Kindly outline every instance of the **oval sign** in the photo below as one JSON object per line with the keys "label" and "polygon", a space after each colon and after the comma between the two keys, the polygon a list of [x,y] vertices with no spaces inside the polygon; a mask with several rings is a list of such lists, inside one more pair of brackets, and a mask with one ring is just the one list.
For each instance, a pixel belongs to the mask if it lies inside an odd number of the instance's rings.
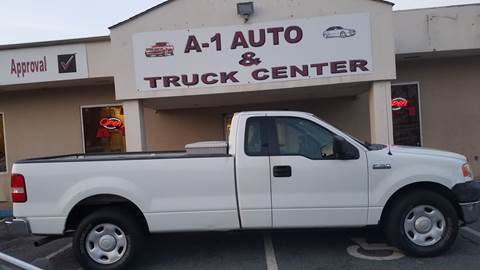
{"label": "oval sign", "polygon": [[409,103],[407,99],[403,98],[394,98],[396,99],[392,99],[391,106],[393,111],[401,110],[403,108],[407,107]]}
{"label": "oval sign", "polygon": [[111,130],[117,129],[122,127],[123,123],[122,122],[119,118],[112,117],[110,118],[102,118],[99,122],[100,125],[105,128]]}

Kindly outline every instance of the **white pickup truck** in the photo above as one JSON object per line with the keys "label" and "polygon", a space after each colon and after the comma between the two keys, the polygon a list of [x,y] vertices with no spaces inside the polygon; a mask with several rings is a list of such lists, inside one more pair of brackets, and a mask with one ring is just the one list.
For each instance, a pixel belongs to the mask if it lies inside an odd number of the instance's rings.
{"label": "white pickup truck", "polygon": [[17,161],[13,167],[12,190],[15,219],[8,221],[9,230],[18,234],[55,235],[74,235],[74,253],[86,269],[117,269],[127,267],[148,233],[191,231],[338,227],[358,227],[378,224],[382,226],[389,241],[412,256],[436,256],[447,250],[455,241],[459,227],[476,221],[480,214],[480,183],[473,181],[471,169],[464,156],[448,152],[418,148],[372,145],[360,141],[308,113],[283,111],[237,113],[234,117],[228,142],[209,142],[189,145],[186,151],[88,155],[82,154]]}

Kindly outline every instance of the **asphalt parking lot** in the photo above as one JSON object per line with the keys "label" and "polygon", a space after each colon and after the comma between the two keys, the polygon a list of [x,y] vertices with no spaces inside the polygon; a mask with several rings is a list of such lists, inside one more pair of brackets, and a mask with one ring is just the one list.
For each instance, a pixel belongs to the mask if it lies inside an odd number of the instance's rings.
{"label": "asphalt parking lot", "polygon": [[[423,269],[447,270],[454,269],[479,269],[480,261],[480,222],[462,230],[455,245],[449,252],[440,257],[423,259],[409,258],[385,245],[380,234],[373,229],[305,230],[265,232],[261,231],[243,232],[195,233],[151,235],[142,254],[131,269],[193,269],[197,270],[208,269],[247,269],[272,270],[303,269],[308,270],[335,269]],[[70,239],[60,239],[40,247],[33,247],[33,243],[37,238],[26,238],[10,239],[0,236],[0,251],[23,260],[48,269],[81,269],[73,256]]]}

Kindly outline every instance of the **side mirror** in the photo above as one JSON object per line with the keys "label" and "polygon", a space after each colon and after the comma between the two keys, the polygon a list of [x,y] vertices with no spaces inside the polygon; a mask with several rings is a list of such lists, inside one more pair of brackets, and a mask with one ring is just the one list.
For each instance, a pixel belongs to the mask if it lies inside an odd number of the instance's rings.
{"label": "side mirror", "polygon": [[359,157],[359,153],[358,149],[346,141],[343,137],[336,135],[335,137],[334,135],[333,147],[333,151],[335,155],[336,158],[342,160],[347,160],[358,159]]}

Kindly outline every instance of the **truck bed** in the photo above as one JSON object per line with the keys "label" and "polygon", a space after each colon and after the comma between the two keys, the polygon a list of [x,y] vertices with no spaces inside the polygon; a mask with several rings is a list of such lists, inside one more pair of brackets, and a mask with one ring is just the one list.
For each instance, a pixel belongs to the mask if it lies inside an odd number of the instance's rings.
{"label": "truck bed", "polygon": [[27,202],[14,205],[14,211],[17,216],[29,218],[32,232],[36,234],[62,234],[70,209],[85,199],[100,195],[116,196],[133,203],[144,215],[151,232],[203,230],[228,230],[240,228],[237,207],[234,168],[234,157],[227,155],[204,155],[190,154],[184,151],[154,152],[100,154],[80,154],[32,159],[18,162],[14,164],[13,172],[21,174],[25,177],[28,195]]}

